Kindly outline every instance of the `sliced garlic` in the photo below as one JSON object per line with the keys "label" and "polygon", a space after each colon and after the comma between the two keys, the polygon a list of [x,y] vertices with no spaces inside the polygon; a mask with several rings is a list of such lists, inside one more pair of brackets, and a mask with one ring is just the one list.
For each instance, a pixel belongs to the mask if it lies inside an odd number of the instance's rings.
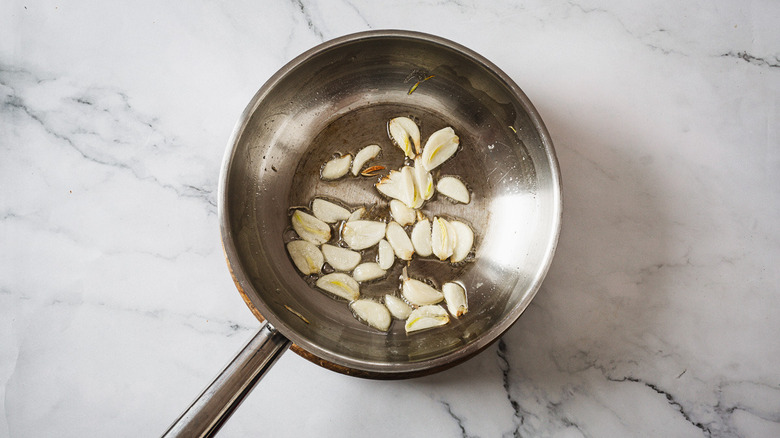
{"label": "sliced garlic", "polygon": [[438,192],[453,200],[467,205],[470,201],[470,195],[468,190],[464,183],[457,178],[451,176],[447,176],[439,179],[436,187]]}
{"label": "sliced garlic", "polygon": [[402,226],[414,223],[416,215],[414,209],[410,208],[405,204],[397,199],[390,200],[390,210],[393,217],[395,221]]}
{"label": "sliced garlic", "polygon": [[291,217],[292,226],[295,231],[301,238],[310,242],[316,245],[320,245],[330,240],[331,234],[331,230],[327,223],[311,215],[300,210],[296,210]]}
{"label": "sliced garlic", "polygon": [[393,265],[395,258],[394,251],[392,247],[389,242],[384,239],[379,241],[378,248],[378,263],[381,269],[388,270]]}
{"label": "sliced garlic", "polygon": [[356,155],[352,165],[351,171],[354,176],[357,176],[360,172],[365,163],[374,158],[379,154],[381,150],[380,146],[376,145],[370,145],[361,149]]}
{"label": "sliced garlic", "polygon": [[384,298],[385,305],[390,312],[392,316],[399,320],[403,320],[407,319],[409,315],[412,311],[412,308],[405,302],[401,299],[393,295],[387,294]]}
{"label": "sliced garlic", "polygon": [[342,231],[342,237],[349,247],[355,250],[365,249],[377,244],[385,236],[386,224],[381,222],[364,220],[356,220],[354,221],[347,221],[344,225]]}
{"label": "sliced garlic", "polygon": [[349,221],[353,221],[358,220],[362,218],[366,211],[364,207],[359,207],[359,208],[352,212],[348,218],[347,220]]}
{"label": "sliced garlic", "polygon": [[315,217],[327,223],[334,223],[341,220],[345,220],[349,218],[350,214],[349,210],[338,205],[323,199],[318,198],[313,200],[312,205],[312,211]]}
{"label": "sliced garlic", "polygon": [[416,223],[412,230],[411,239],[415,252],[422,257],[426,257],[432,255],[431,224],[427,218],[424,218]]}
{"label": "sliced garlic", "polygon": [[372,262],[368,262],[360,264],[356,267],[352,273],[352,276],[356,281],[361,282],[373,280],[378,278],[385,277],[386,271],[379,266],[379,264]]}
{"label": "sliced garlic", "polygon": [[287,243],[287,249],[296,267],[302,274],[307,275],[319,273],[324,262],[324,256],[315,245],[305,240],[297,240]]}
{"label": "sliced garlic", "polygon": [[387,331],[389,328],[392,321],[391,315],[387,308],[381,303],[368,299],[362,299],[351,302],[349,305],[356,317],[370,326],[382,331]]}
{"label": "sliced garlic", "polygon": [[403,279],[402,293],[403,297],[410,303],[417,306],[421,306],[435,304],[445,299],[442,293],[425,283],[421,281],[410,278]]}
{"label": "sliced garlic", "polygon": [[456,240],[450,260],[451,263],[456,263],[465,259],[468,255],[473,245],[474,239],[474,234],[471,228],[467,225],[459,221],[453,221],[449,223],[454,231],[456,236]]}
{"label": "sliced garlic", "polygon": [[326,163],[321,172],[321,178],[327,180],[334,180],[343,177],[349,171],[352,158],[351,154],[347,154],[333,159]]}
{"label": "sliced garlic", "polygon": [[387,225],[386,234],[386,239],[393,249],[396,256],[402,260],[411,260],[412,256],[414,253],[414,247],[410,239],[403,228],[396,221],[392,221]]}
{"label": "sliced garlic", "polygon": [[414,168],[410,166],[404,166],[401,170],[401,179],[400,181],[401,193],[403,197],[401,200],[409,207],[415,209],[419,208],[423,205],[424,201],[416,186],[414,176]]}
{"label": "sliced garlic", "polygon": [[391,170],[389,174],[382,178],[380,180],[375,186],[379,192],[383,194],[388,197],[395,199],[400,199],[401,195],[400,194],[400,172],[395,170]]}
{"label": "sliced garlic", "polygon": [[449,321],[449,317],[446,311],[441,306],[435,305],[426,305],[413,310],[406,321],[405,328],[406,332],[409,333],[447,324]]}
{"label": "sliced garlic", "polygon": [[333,268],[338,271],[352,271],[360,263],[361,259],[360,253],[344,248],[327,244],[323,244],[321,250],[325,260]]}
{"label": "sliced garlic", "polygon": [[426,170],[431,171],[440,165],[454,154],[458,148],[459,142],[459,138],[451,127],[447,127],[433,133],[429,138],[426,143],[422,153],[422,163]]}
{"label": "sliced garlic", "polygon": [[431,241],[433,254],[437,256],[441,260],[445,260],[452,256],[455,247],[457,242],[457,236],[455,230],[447,220],[435,216],[432,223],[432,234]]}
{"label": "sliced garlic", "polygon": [[423,200],[428,200],[434,195],[434,189],[433,178],[429,171],[426,170],[422,163],[422,156],[415,157],[415,163],[413,169],[414,182],[417,190]]}
{"label": "sliced garlic", "polygon": [[390,120],[388,127],[389,134],[397,146],[403,150],[406,156],[413,159],[415,155],[420,153],[420,133],[419,128],[414,121],[405,117],[399,117]]}
{"label": "sliced garlic", "polygon": [[405,204],[408,208],[419,208],[422,204],[423,200],[417,193],[415,188],[412,167],[406,166],[399,171],[392,170],[387,176],[383,178],[376,184],[376,188],[383,194],[391,198],[397,199]]}
{"label": "sliced garlic", "polygon": [[402,174],[406,174],[402,180],[403,181],[411,181],[412,186],[412,190],[407,191],[407,196],[411,195],[411,201],[405,204],[412,208],[420,208],[426,202],[419,190],[417,190],[417,186],[414,181],[414,167],[410,166],[404,166],[404,168],[400,170]]}
{"label": "sliced garlic", "polygon": [[468,312],[468,307],[465,289],[461,285],[451,282],[443,284],[442,289],[448,310],[454,317],[458,318]]}
{"label": "sliced garlic", "polygon": [[323,276],[318,279],[315,284],[317,287],[336,296],[344,298],[350,301],[358,299],[359,295],[359,285],[355,280],[348,275],[343,273],[332,273]]}

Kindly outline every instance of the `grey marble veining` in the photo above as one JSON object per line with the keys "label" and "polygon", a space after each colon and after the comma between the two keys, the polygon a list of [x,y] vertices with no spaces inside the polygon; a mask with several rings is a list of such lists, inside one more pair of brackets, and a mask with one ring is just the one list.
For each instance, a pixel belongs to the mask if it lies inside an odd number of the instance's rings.
{"label": "grey marble veining", "polygon": [[232,126],[256,89],[285,62],[324,40],[366,29],[403,28],[438,34],[479,51],[514,78],[539,109],[554,140],[563,176],[564,222],[556,257],[541,291],[521,318],[500,340],[469,362],[432,376],[395,383],[346,378],[287,353],[226,425],[220,436],[306,436],[601,437],[606,436],[759,437],[780,436],[780,318],[780,273],[780,137],[778,133],[780,82],[780,6],[774,1],[735,2],[659,1],[642,4],[594,1],[397,2],[280,0],[267,2],[105,3],[84,0],[72,3],[5,1],[0,10],[0,436],[157,436],[252,335],[258,324],[236,292],[222,256],[216,213],[218,171]]}

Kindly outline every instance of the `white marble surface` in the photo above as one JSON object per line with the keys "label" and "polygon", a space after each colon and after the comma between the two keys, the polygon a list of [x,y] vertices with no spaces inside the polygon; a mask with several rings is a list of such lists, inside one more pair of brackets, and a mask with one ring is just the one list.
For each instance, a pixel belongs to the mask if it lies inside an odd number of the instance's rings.
{"label": "white marble surface", "polygon": [[290,58],[326,39],[365,29],[400,28],[432,32],[481,52],[512,76],[538,107],[554,139],[562,171],[565,201],[564,224],[556,258],[540,293],[518,323],[499,342],[466,364],[430,377],[398,382],[378,382],[345,377],[316,366],[288,352],[223,429],[221,436],[535,436],[584,437],[667,436],[780,436],[780,226],[780,139],[778,131],[780,100],[780,3],[773,1],[587,1],[397,2],[343,1],[171,2],[7,1],[0,6],[0,437],[158,436],[259,326],[235,290],[222,257],[216,215],[218,169],[233,124],[256,89]]}

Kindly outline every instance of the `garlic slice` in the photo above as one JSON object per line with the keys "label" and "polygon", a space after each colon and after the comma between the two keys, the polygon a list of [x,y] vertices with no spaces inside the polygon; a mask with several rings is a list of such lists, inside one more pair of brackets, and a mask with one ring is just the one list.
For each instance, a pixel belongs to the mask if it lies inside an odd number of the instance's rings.
{"label": "garlic slice", "polygon": [[441,306],[435,305],[429,305],[427,306],[423,306],[413,310],[406,321],[405,328],[406,332],[409,333],[447,324],[449,321],[449,317],[446,311]]}
{"label": "garlic slice", "polygon": [[354,176],[357,176],[360,172],[365,163],[374,158],[379,154],[381,150],[380,146],[376,145],[370,145],[361,149],[356,155],[352,165],[351,171]]}
{"label": "garlic slice", "polygon": [[361,320],[370,326],[382,331],[387,331],[389,328],[392,321],[391,315],[387,308],[382,304],[373,300],[367,299],[361,299],[351,302],[349,305],[352,311],[359,320]]}
{"label": "garlic slice", "polygon": [[432,234],[431,241],[433,254],[437,256],[441,260],[445,260],[452,255],[457,242],[457,238],[456,231],[448,221],[442,218],[434,217],[432,224]]}
{"label": "garlic slice", "polygon": [[315,217],[327,223],[334,223],[341,220],[345,220],[349,218],[350,214],[349,210],[338,205],[323,199],[317,198],[312,201],[312,211]]}
{"label": "garlic slice", "polygon": [[397,199],[405,204],[408,208],[418,208],[422,205],[423,201],[415,189],[412,167],[406,166],[399,171],[392,170],[387,176],[383,178],[376,184],[376,188],[383,194],[391,198]]}
{"label": "garlic slice", "polygon": [[436,187],[438,192],[453,200],[467,205],[470,201],[470,195],[468,190],[464,183],[456,177],[447,176],[439,179]]}
{"label": "garlic slice", "polygon": [[442,289],[448,310],[454,317],[458,318],[468,312],[468,307],[465,289],[457,283],[451,282],[443,284]]}
{"label": "garlic slice", "polygon": [[323,244],[321,250],[325,260],[333,268],[338,271],[352,271],[360,263],[361,259],[360,253],[344,248],[328,244]]}
{"label": "garlic slice", "polygon": [[397,146],[402,149],[406,156],[413,159],[415,155],[420,153],[420,133],[419,128],[414,121],[405,117],[398,117],[390,120],[388,124],[388,130],[391,137]]}
{"label": "garlic slice", "polygon": [[347,220],[349,221],[353,221],[361,219],[365,213],[366,209],[363,207],[359,207],[359,208],[353,211],[350,215]]}
{"label": "garlic slice", "polygon": [[386,275],[386,271],[380,267],[377,263],[370,262],[360,264],[356,267],[352,273],[352,276],[356,281],[361,282],[368,281],[383,277]]}
{"label": "garlic slice", "polygon": [[449,223],[454,231],[456,236],[456,242],[450,260],[451,263],[457,263],[465,259],[468,255],[473,245],[474,239],[474,234],[471,228],[467,225],[459,221],[453,221]]}
{"label": "garlic slice", "polygon": [[404,226],[409,224],[414,223],[416,216],[415,210],[410,208],[405,204],[398,200],[394,199],[390,201],[390,208],[391,214],[395,221],[399,223],[399,225]]}
{"label": "garlic slice", "polygon": [[402,293],[403,297],[410,303],[417,306],[421,306],[435,304],[445,299],[442,293],[425,283],[421,281],[410,278],[403,279]]}
{"label": "garlic slice", "polygon": [[394,250],[393,249],[389,242],[384,239],[379,241],[378,248],[378,264],[382,269],[387,270],[391,268],[394,262],[395,258]]}
{"label": "garlic slice", "polygon": [[300,210],[296,210],[291,217],[292,226],[296,233],[303,239],[317,245],[327,242],[331,236],[331,229],[326,223],[311,215]]}
{"label": "garlic slice", "polygon": [[393,295],[387,294],[384,298],[385,305],[390,312],[392,316],[399,320],[403,320],[407,319],[409,315],[412,311],[412,308],[405,302],[401,299]]}
{"label": "garlic slice", "polygon": [[431,224],[427,218],[424,218],[416,223],[412,230],[411,239],[415,252],[422,257],[426,257],[432,255]]}
{"label": "garlic slice", "polygon": [[392,221],[387,225],[386,234],[386,239],[393,249],[397,257],[402,260],[411,260],[412,256],[414,253],[414,247],[410,239],[403,228],[396,221]]}
{"label": "garlic slice", "polygon": [[324,262],[324,256],[315,245],[305,240],[297,240],[287,243],[287,249],[297,269],[304,275],[309,275],[319,273]]}
{"label": "garlic slice", "polygon": [[355,250],[361,250],[375,245],[385,236],[386,224],[381,222],[364,220],[356,220],[354,221],[347,221],[344,225],[342,231],[342,237],[349,247]]}
{"label": "garlic slice", "polygon": [[315,284],[317,287],[323,290],[339,297],[344,298],[350,301],[358,299],[359,295],[359,286],[357,282],[347,274],[341,273],[332,273],[323,276],[318,279]]}
{"label": "garlic slice", "polygon": [[459,138],[451,127],[447,127],[431,134],[423,149],[422,158],[422,163],[426,170],[431,171],[440,165],[454,154],[458,148],[459,142]]}
{"label": "garlic slice", "polygon": [[401,170],[401,186],[402,194],[405,198],[401,199],[408,207],[415,209],[419,208],[423,205],[424,201],[414,182],[414,169],[410,166],[404,166]]}
{"label": "garlic slice", "polygon": [[415,159],[413,170],[414,181],[416,189],[423,200],[428,200],[433,196],[434,192],[433,176],[425,168],[422,163],[422,157],[418,155]]}
{"label": "garlic slice", "polygon": [[382,178],[375,185],[378,191],[388,197],[395,199],[400,199],[401,195],[400,184],[400,172],[396,170],[391,170],[389,174]]}
{"label": "garlic slice", "polygon": [[334,180],[343,177],[349,171],[352,158],[351,153],[340,157],[337,157],[327,162],[324,166],[321,172],[321,178],[327,180]]}

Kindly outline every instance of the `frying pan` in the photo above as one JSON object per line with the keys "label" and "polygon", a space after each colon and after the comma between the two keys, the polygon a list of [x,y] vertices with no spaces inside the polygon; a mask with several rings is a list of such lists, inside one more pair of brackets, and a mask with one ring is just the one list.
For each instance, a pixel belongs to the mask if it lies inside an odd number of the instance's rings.
{"label": "frying pan", "polygon": [[[432,373],[453,366],[483,350],[515,322],[534,297],[550,265],[560,231],[561,209],[560,177],[552,142],[536,109],[512,79],[479,54],[446,39],[417,32],[383,30],[352,34],[322,44],[293,59],[262,86],[244,111],[231,136],[222,167],[219,191],[219,222],[228,266],[243,300],[262,323],[261,330],[169,430],[165,436],[207,436],[215,433],[254,385],[291,343],[293,351],[324,367],[353,376],[380,379],[402,379]],[[387,202],[374,188],[375,179],[349,176],[336,181],[324,181],[318,176],[323,163],[338,154],[354,153],[367,144],[379,144],[383,151],[371,164],[398,169],[403,163],[403,154],[388,138],[386,124],[391,117],[410,116],[419,123],[423,141],[434,131],[450,125],[460,137],[459,152],[434,171],[434,178],[455,174],[465,182],[473,197],[468,205],[454,203],[437,194],[421,208],[427,217],[439,216],[457,218],[469,224],[475,232],[474,250],[467,261],[456,265],[422,258],[412,260],[407,275],[440,284],[457,278],[468,290],[469,312],[445,326],[406,335],[402,321],[394,321],[388,333],[382,333],[356,320],[346,303],[312,287],[312,282],[298,274],[286,251],[285,242],[294,237],[289,216],[293,208],[306,208],[315,196],[339,201],[353,209],[365,205],[370,216],[387,217]],[[361,297],[380,297],[387,293],[397,293],[403,263],[397,259],[384,280],[361,285]],[[374,257],[370,250],[362,256],[364,260]]]}

